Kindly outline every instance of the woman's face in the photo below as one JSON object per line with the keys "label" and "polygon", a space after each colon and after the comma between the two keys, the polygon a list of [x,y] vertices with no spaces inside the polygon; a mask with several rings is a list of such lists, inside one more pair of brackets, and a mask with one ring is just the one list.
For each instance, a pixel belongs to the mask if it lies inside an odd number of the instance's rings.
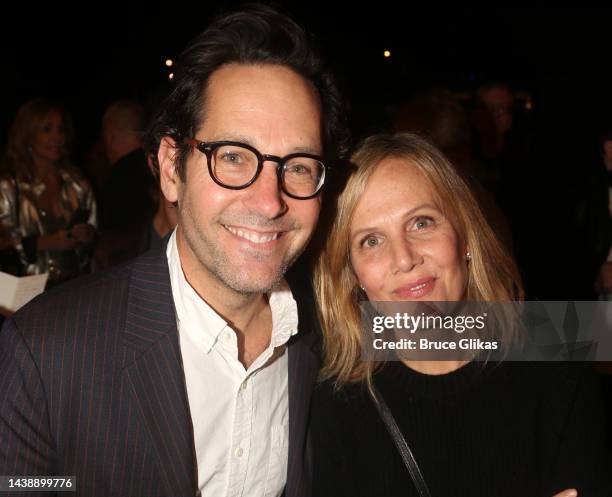
{"label": "woman's face", "polygon": [[35,132],[31,144],[31,153],[34,158],[54,162],[58,161],[62,156],[66,140],[64,127],[61,114],[56,110],[51,110],[41,122],[39,127]]}
{"label": "woman's face", "polygon": [[380,163],[370,178],[356,208],[351,226],[350,257],[353,269],[360,285],[365,288],[368,298],[373,301],[401,301],[412,300],[435,301],[457,301],[464,297],[467,280],[466,248],[451,223],[443,214],[436,204],[434,194],[429,183],[420,171],[406,159],[396,158],[387,158]]}

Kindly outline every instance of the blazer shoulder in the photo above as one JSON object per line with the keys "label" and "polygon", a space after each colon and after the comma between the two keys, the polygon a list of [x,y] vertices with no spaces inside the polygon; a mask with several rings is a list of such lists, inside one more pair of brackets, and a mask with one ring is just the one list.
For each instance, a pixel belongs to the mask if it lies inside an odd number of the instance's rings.
{"label": "blazer shoulder", "polygon": [[86,317],[84,324],[92,320],[116,315],[123,307],[122,303],[127,300],[130,279],[133,269],[132,264],[126,264],[110,270],[83,276],[43,292],[13,315],[12,319],[20,333],[39,333],[51,334],[54,329],[62,328],[82,317]]}

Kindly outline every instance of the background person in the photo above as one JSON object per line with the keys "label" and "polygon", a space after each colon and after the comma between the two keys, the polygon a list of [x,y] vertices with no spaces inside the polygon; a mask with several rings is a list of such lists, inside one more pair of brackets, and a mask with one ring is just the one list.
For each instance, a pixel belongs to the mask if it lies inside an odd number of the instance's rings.
{"label": "background person", "polygon": [[26,102],[19,109],[10,130],[3,172],[0,178],[0,247],[6,251],[13,249],[18,261],[13,267],[15,272],[22,275],[49,273],[48,286],[74,277],[88,270],[90,250],[94,241],[96,221],[96,204],[90,185],[69,160],[69,152],[73,135],[71,118],[65,109],[50,101],[39,99]]}

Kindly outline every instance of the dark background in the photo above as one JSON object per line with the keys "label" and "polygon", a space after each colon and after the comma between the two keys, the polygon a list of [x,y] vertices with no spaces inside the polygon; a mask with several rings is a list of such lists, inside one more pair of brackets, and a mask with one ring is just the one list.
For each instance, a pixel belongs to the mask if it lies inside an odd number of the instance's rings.
{"label": "dark background", "polygon": [[[413,3],[372,2],[362,5],[327,2],[277,2],[318,37],[339,75],[341,86],[352,104],[351,121],[355,137],[384,128],[398,102],[417,91],[434,87],[450,89],[468,103],[476,88],[486,82],[504,80],[525,101],[531,101],[531,109],[520,109],[533,145],[529,160],[515,165],[514,177],[507,187],[514,201],[509,210],[521,268],[531,274],[527,283],[532,295],[548,299],[585,298],[589,280],[579,281],[590,253],[585,249],[587,208],[579,203],[593,187],[593,172],[601,161],[599,149],[602,133],[612,126],[612,9],[450,9],[416,10]],[[221,9],[243,3],[211,1],[199,3],[173,2],[155,7],[151,4],[127,11],[125,5],[81,3],[72,8],[28,3],[5,11],[0,22],[0,41],[3,48],[0,77],[0,148],[5,144],[7,129],[19,104],[32,97],[49,97],[65,103],[76,120],[75,162],[82,163],[98,137],[101,116],[106,105],[114,99],[127,97],[149,102],[157,89],[167,84],[169,70],[164,64],[166,58],[176,59],[181,50]],[[388,60],[382,56],[386,48],[393,53]]]}
{"label": "dark background", "polygon": [[[359,133],[384,123],[385,112],[399,97],[431,85],[467,92],[490,80],[503,80],[512,84],[513,88],[535,94],[538,105],[544,96],[581,131],[602,126],[612,115],[612,48],[611,43],[612,9],[500,9],[420,10],[412,8],[411,3],[371,2],[362,7],[336,2],[287,2],[277,3],[313,32],[327,51],[341,77],[343,88],[353,103],[353,123]],[[227,6],[235,6],[242,2],[209,1],[201,4],[174,2],[161,7],[126,10],[125,6],[82,4],[72,9],[28,4],[2,16],[0,38],[3,46],[0,111],[0,130],[5,131],[20,103],[34,96],[54,97],[66,103],[74,114],[82,143],[92,139],[104,106],[116,97],[147,98],[152,89],[165,82],[169,70],[163,65],[166,58],[175,58],[190,40],[203,29],[210,17]],[[382,55],[384,49],[392,50],[392,57],[386,60]]]}

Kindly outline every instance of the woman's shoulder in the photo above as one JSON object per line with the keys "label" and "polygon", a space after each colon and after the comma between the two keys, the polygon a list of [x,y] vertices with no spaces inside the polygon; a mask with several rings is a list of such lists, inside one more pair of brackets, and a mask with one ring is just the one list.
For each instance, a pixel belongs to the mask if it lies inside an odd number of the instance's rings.
{"label": "woman's shoulder", "polygon": [[522,381],[525,384],[536,390],[556,388],[574,388],[581,384],[596,382],[598,377],[590,363],[576,362],[543,362],[509,362],[501,364],[500,368],[506,376],[510,376],[514,380]]}
{"label": "woman's shoulder", "polygon": [[[341,386],[337,386],[333,380],[327,380],[318,384],[315,389],[311,405],[311,423],[313,435],[321,444],[321,439],[330,439],[339,440],[339,447],[327,447],[329,451],[344,450],[351,444],[355,433],[363,433],[379,423],[377,412],[366,386],[359,383],[354,383]],[[327,446],[328,442],[322,442]]]}
{"label": "woman's shoulder", "polygon": [[366,384],[361,382],[356,383],[340,384],[334,379],[327,379],[318,383],[315,387],[313,395],[313,404],[318,408],[324,409],[343,410],[345,409],[354,410],[357,405],[369,404],[371,400]]}
{"label": "woman's shoulder", "polygon": [[0,172],[0,194],[4,197],[10,197],[14,196],[15,188],[15,176],[9,172],[5,170]]}
{"label": "woman's shoulder", "polygon": [[492,370],[492,374],[498,381],[494,385],[522,399],[524,405],[530,405],[544,412],[556,412],[560,415],[577,404],[584,402],[594,404],[600,404],[603,397],[601,381],[590,363],[570,362],[507,362]]}

